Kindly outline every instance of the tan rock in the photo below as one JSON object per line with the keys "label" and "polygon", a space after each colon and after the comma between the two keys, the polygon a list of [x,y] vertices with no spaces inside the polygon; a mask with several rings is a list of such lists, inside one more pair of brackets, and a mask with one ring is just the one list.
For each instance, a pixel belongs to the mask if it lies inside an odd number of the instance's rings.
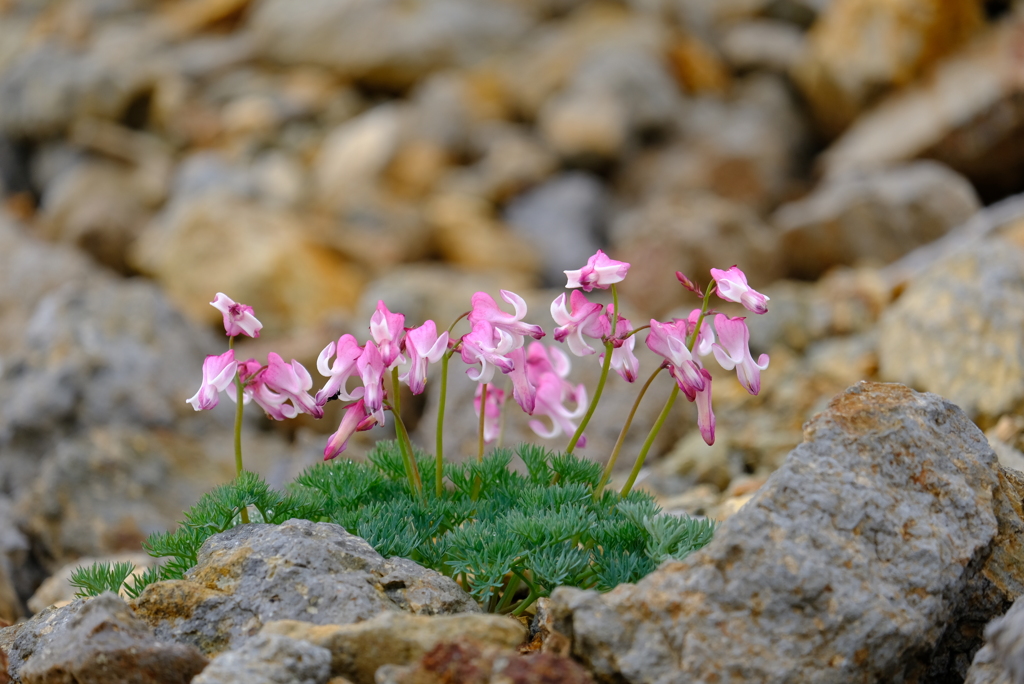
{"label": "tan rock", "polygon": [[982,24],[982,8],[978,0],[834,0],[812,29],[804,58],[794,70],[794,76],[808,100],[821,127],[827,134],[836,135],[848,126],[862,110],[873,104],[886,92],[911,82],[978,32]]}
{"label": "tan rock", "polygon": [[705,93],[722,93],[728,90],[731,79],[730,74],[726,66],[712,48],[695,36],[684,36],[675,42],[668,51],[668,59],[678,83],[687,91],[694,94]]}
{"label": "tan rock", "polygon": [[360,684],[371,684],[378,667],[387,664],[402,665],[414,662],[442,642],[456,641],[470,637],[487,645],[510,649],[519,646],[527,636],[526,629],[517,621],[509,617],[487,614],[471,614],[429,617],[397,613],[383,613],[371,620],[349,625],[319,625],[291,620],[284,620],[268,623],[262,629],[263,634],[276,634],[307,641],[332,651],[332,675],[340,675]]}
{"label": "tan rock", "polygon": [[1014,16],[987,33],[967,48],[941,62],[928,79],[892,94],[871,111],[864,114],[822,156],[822,167],[827,174],[838,174],[857,169],[870,169],[918,157],[935,158],[964,174],[980,187],[1004,194],[1019,189],[1018,175],[1024,163],[1020,146],[1016,142],[1021,120],[1020,107],[1015,103],[1024,88],[1024,51],[1020,48],[1024,18]]}
{"label": "tan rock", "polygon": [[535,275],[539,267],[538,258],[530,247],[493,217],[493,208],[485,201],[476,197],[454,193],[437,195],[430,200],[426,208],[426,217],[432,228],[437,249],[446,260],[454,264],[475,270],[503,270]]}
{"label": "tan rock", "polygon": [[715,444],[710,446],[705,443],[699,432],[693,431],[683,438],[665,458],[658,462],[656,469],[662,475],[688,476],[698,484],[710,484],[716,486],[719,491],[724,491],[728,486],[734,474],[729,462],[729,452],[727,440],[718,440]]}
{"label": "tan rock", "polygon": [[335,252],[310,239],[301,216],[285,211],[268,209],[233,197],[216,194],[208,194],[185,203],[172,205],[139,240],[133,253],[135,265],[161,282],[167,295],[184,312],[195,320],[216,323],[221,314],[207,304],[218,291],[229,293],[232,298],[256,306],[260,319],[269,329],[286,330],[293,326],[314,326],[335,312],[351,310],[363,285],[361,272]]}

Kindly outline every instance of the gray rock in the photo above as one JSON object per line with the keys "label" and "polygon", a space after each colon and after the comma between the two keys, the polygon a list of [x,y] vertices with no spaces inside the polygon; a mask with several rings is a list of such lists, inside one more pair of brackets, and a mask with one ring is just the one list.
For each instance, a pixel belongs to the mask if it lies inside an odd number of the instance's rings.
{"label": "gray rock", "polygon": [[506,208],[504,219],[509,225],[533,244],[542,256],[542,273],[546,285],[561,287],[565,285],[565,270],[579,268],[599,247],[597,239],[608,201],[607,193],[601,183],[591,175],[574,172],[555,177],[515,199]]}
{"label": "gray rock", "polygon": [[331,652],[308,642],[273,634],[261,634],[246,642],[237,649],[225,652],[213,659],[205,670],[192,680],[192,684],[325,684],[330,676]]}
{"label": "gray rock", "polygon": [[991,239],[971,245],[933,265],[911,280],[898,300],[885,311],[881,319],[879,345],[880,375],[883,379],[897,381],[947,396],[971,415],[997,416],[1008,411],[1024,399],[1024,349],[1020,344],[1020,333],[1024,320],[1024,251],[1007,241]]}
{"label": "gray rock", "polygon": [[480,609],[451,579],[403,559],[385,560],[364,541],[334,524],[292,520],[279,526],[259,524],[243,525],[208,539],[200,550],[197,566],[182,581],[167,581],[150,585],[134,603],[137,614],[154,626],[160,636],[195,644],[208,654],[232,647],[257,632],[265,622],[288,619],[301,620],[318,624],[347,624],[365,620],[385,611],[411,610],[419,614],[466,612]]}
{"label": "gray rock", "polygon": [[28,540],[18,526],[13,503],[8,497],[0,495],[0,621],[14,622],[25,613],[19,594],[28,595],[36,579],[28,568],[29,546]]}
{"label": "gray rock", "polygon": [[[834,398],[828,409],[805,426],[805,440],[744,507],[721,526],[711,544],[681,562],[669,562],[636,585],[624,585],[607,594],[562,588],[553,594],[554,611],[562,611],[563,630],[573,635],[574,651],[602,680],[635,682],[710,681],[789,682],[930,681],[941,672],[964,672],[977,642],[968,636],[983,610],[964,595],[974,590],[999,529],[997,510],[1005,499],[995,458],[983,435],[956,406],[934,395],[916,393],[899,385],[861,383]],[[1005,606],[1006,595],[988,605],[989,615]],[[932,669],[931,655],[941,661],[941,670]]]}
{"label": "gray rock", "polygon": [[78,600],[59,609],[48,609],[20,627],[8,650],[10,675],[24,684],[45,684],[70,681],[82,684],[100,684],[113,681],[137,684],[186,684],[207,665],[207,660],[194,646],[158,641],[149,627],[135,617],[123,600],[110,592],[88,600]]}
{"label": "gray rock", "polygon": [[513,44],[530,26],[529,18],[513,4],[494,1],[446,0],[408,5],[398,0],[360,0],[344,3],[325,0],[305,1],[299,10],[289,0],[260,0],[253,9],[249,23],[261,46],[261,53],[270,59],[288,64],[313,64],[329,67],[341,75],[388,85],[408,85],[429,72],[449,66],[468,65],[494,50]]}
{"label": "gray rock", "polygon": [[603,160],[619,156],[635,143],[639,134],[664,132],[671,129],[681,109],[682,97],[661,59],[649,49],[628,45],[606,44],[594,48],[582,61],[564,89],[545,103],[539,112],[538,126],[554,150],[565,157],[585,160]]}
{"label": "gray rock", "polygon": [[782,206],[773,216],[772,221],[780,230],[788,275],[795,277],[813,279],[835,265],[853,265],[859,262],[879,264],[892,262],[917,247],[939,238],[974,214],[981,207],[977,195],[968,181],[943,165],[929,161],[922,161],[871,174],[857,174],[828,180],[807,198]]}
{"label": "gray rock", "polygon": [[159,49],[165,39],[155,25],[147,25],[138,21],[106,22],[83,51],[74,50],[54,42],[45,42],[15,58],[0,75],[0,98],[5,104],[0,116],[0,130],[14,137],[41,137],[63,133],[72,121],[80,117],[119,118],[134,98],[150,84],[152,77],[147,67],[148,57]]}

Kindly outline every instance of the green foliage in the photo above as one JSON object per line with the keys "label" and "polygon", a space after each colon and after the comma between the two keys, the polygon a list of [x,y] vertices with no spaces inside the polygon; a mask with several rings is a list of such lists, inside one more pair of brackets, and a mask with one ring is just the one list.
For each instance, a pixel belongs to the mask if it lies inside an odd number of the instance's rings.
{"label": "green foliage", "polygon": [[[593,491],[602,474],[600,464],[572,455],[555,453],[527,443],[514,450],[496,449],[481,462],[444,465],[447,485],[440,497],[435,495],[433,458],[422,452],[415,453],[425,488],[420,496],[410,491],[398,442],[381,441],[364,464],[342,459],[312,466],[298,476],[285,493],[273,491],[258,476],[247,472],[203,496],[187,513],[175,532],[154,534],[145,542],[146,551],[163,562],[126,582],[133,569],[130,564],[100,564],[76,570],[73,582],[83,596],[121,588],[136,597],[153,581],[181,578],[196,562],[201,545],[210,536],[240,524],[241,510],[246,507],[253,522],[279,523],[291,518],[334,522],[367,540],[383,556],[403,556],[454,578],[490,611],[519,613],[560,584],[607,591],[624,582],[636,582],[667,559],[680,559],[709,542],[715,530],[711,521],[664,515],[648,494],[631,491],[626,497],[607,491],[595,501]],[[517,455],[526,466],[526,474],[518,473],[511,465]]]}

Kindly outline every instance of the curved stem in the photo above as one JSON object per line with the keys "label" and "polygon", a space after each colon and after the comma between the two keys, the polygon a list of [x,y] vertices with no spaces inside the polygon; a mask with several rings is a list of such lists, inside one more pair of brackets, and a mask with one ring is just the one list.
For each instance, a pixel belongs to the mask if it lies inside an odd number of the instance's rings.
{"label": "curved stem", "polygon": [[400,388],[398,378],[399,370],[396,366],[392,371],[391,383],[392,385],[391,410],[396,422],[396,431],[406,470],[413,492],[418,494],[422,492],[422,482],[409,436],[401,416],[400,397]]}
{"label": "curved stem", "polygon": [[436,441],[435,492],[439,499],[443,493],[443,428],[446,403],[448,368],[451,352],[446,352],[442,357],[439,404],[436,431]]}
{"label": "curved stem", "polygon": [[483,462],[485,443],[484,435],[487,397],[488,391],[488,383],[483,383],[481,387],[481,398],[479,423],[478,446],[478,451],[477,458],[478,462]]}
{"label": "curved stem", "polygon": [[609,480],[629,429],[636,412],[646,392],[659,373],[666,367],[662,364],[651,375],[642,387],[634,402],[634,403],[620,432],[610,457],[601,478],[594,492],[593,497],[595,501],[599,498],[603,489]]}
{"label": "curved stem", "polygon": [[649,450],[666,419],[679,393],[679,389],[678,385],[674,385],[669,397],[661,413],[648,435],[643,445],[628,479],[620,493],[623,498],[630,492],[643,465],[645,459]]}
{"label": "curved stem", "polygon": [[651,327],[650,324],[647,324],[634,329],[630,332],[622,337],[623,341],[642,331]]}

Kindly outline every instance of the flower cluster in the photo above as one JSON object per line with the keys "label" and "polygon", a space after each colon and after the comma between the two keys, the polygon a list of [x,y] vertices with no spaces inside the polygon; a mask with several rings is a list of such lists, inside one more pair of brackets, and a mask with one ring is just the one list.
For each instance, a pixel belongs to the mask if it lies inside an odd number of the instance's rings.
{"label": "flower cluster", "polygon": [[[488,293],[476,292],[465,315],[470,330],[460,337],[453,337],[450,329],[439,334],[436,322],[429,320],[417,327],[405,327],[405,315],[391,312],[381,300],[369,321],[369,338],[362,344],[350,333],[328,343],[317,359],[317,369],[327,382],[312,396],[313,378],[296,359],[286,363],[278,354],[269,353],[266,365],[254,359],[238,361],[233,348],[204,360],[202,386],[188,402],[198,411],[217,406],[219,395],[235,384],[232,400],[257,403],[271,419],[295,418],[301,412],[321,419],[326,403],[334,398],[348,403],[339,426],[327,441],[323,458],[331,459],[342,453],[353,434],[385,423],[385,410],[393,412],[400,435],[405,433],[398,410],[397,385],[404,382],[414,395],[425,391],[429,365],[443,362],[443,374],[452,355],[458,354],[467,366],[467,376],[477,384],[474,405],[481,427],[480,448],[499,439],[503,412],[510,392],[496,385],[501,375],[508,376],[513,401],[534,418],[528,423],[540,437],[551,438],[564,433],[572,435],[567,452],[586,444],[584,430],[593,413],[611,369],[631,384],[638,378],[639,362],[635,354],[636,334],[647,327],[646,346],[664,360],[656,372],[667,368],[679,391],[696,405],[700,432],[709,445],[714,441],[715,421],[711,400],[712,377],[703,363],[711,355],[726,370],[735,370],[742,386],[753,395],[760,391],[760,372],[768,367],[767,354],[754,360],[749,350],[749,334],[744,317],[731,317],[708,309],[711,293],[726,301],[739,303],[754,314],[766,313],[768,298],[750,287],[740,268],[711,269],[712,281],[705,293],[683,273],[676,274],[682,285],[704,299],[688,316],[637,327],[619,312],[616,284],[626,279],[631,264],[612,259],[599,249],[582,269],[565,272],[571,293],[559,295],[550,305],[554,339],[577,357],[595,356],[602,366],[600,381],[591,401],[584,386],[569,383],[570,358],[560,348],[537,342],[546,335],[540,326],[526,322],[527,304],[521,296],[503,289],[499,295],[513,310],[507,313]],[[236,303],[220,292],[211,304],[223,314],[226,335],[257,337],[262,327],[251,307]],[[613,303],[591,302],[585,292],[611,289]],[[440,464],[442,410],[439,417],[438,459]]]}

